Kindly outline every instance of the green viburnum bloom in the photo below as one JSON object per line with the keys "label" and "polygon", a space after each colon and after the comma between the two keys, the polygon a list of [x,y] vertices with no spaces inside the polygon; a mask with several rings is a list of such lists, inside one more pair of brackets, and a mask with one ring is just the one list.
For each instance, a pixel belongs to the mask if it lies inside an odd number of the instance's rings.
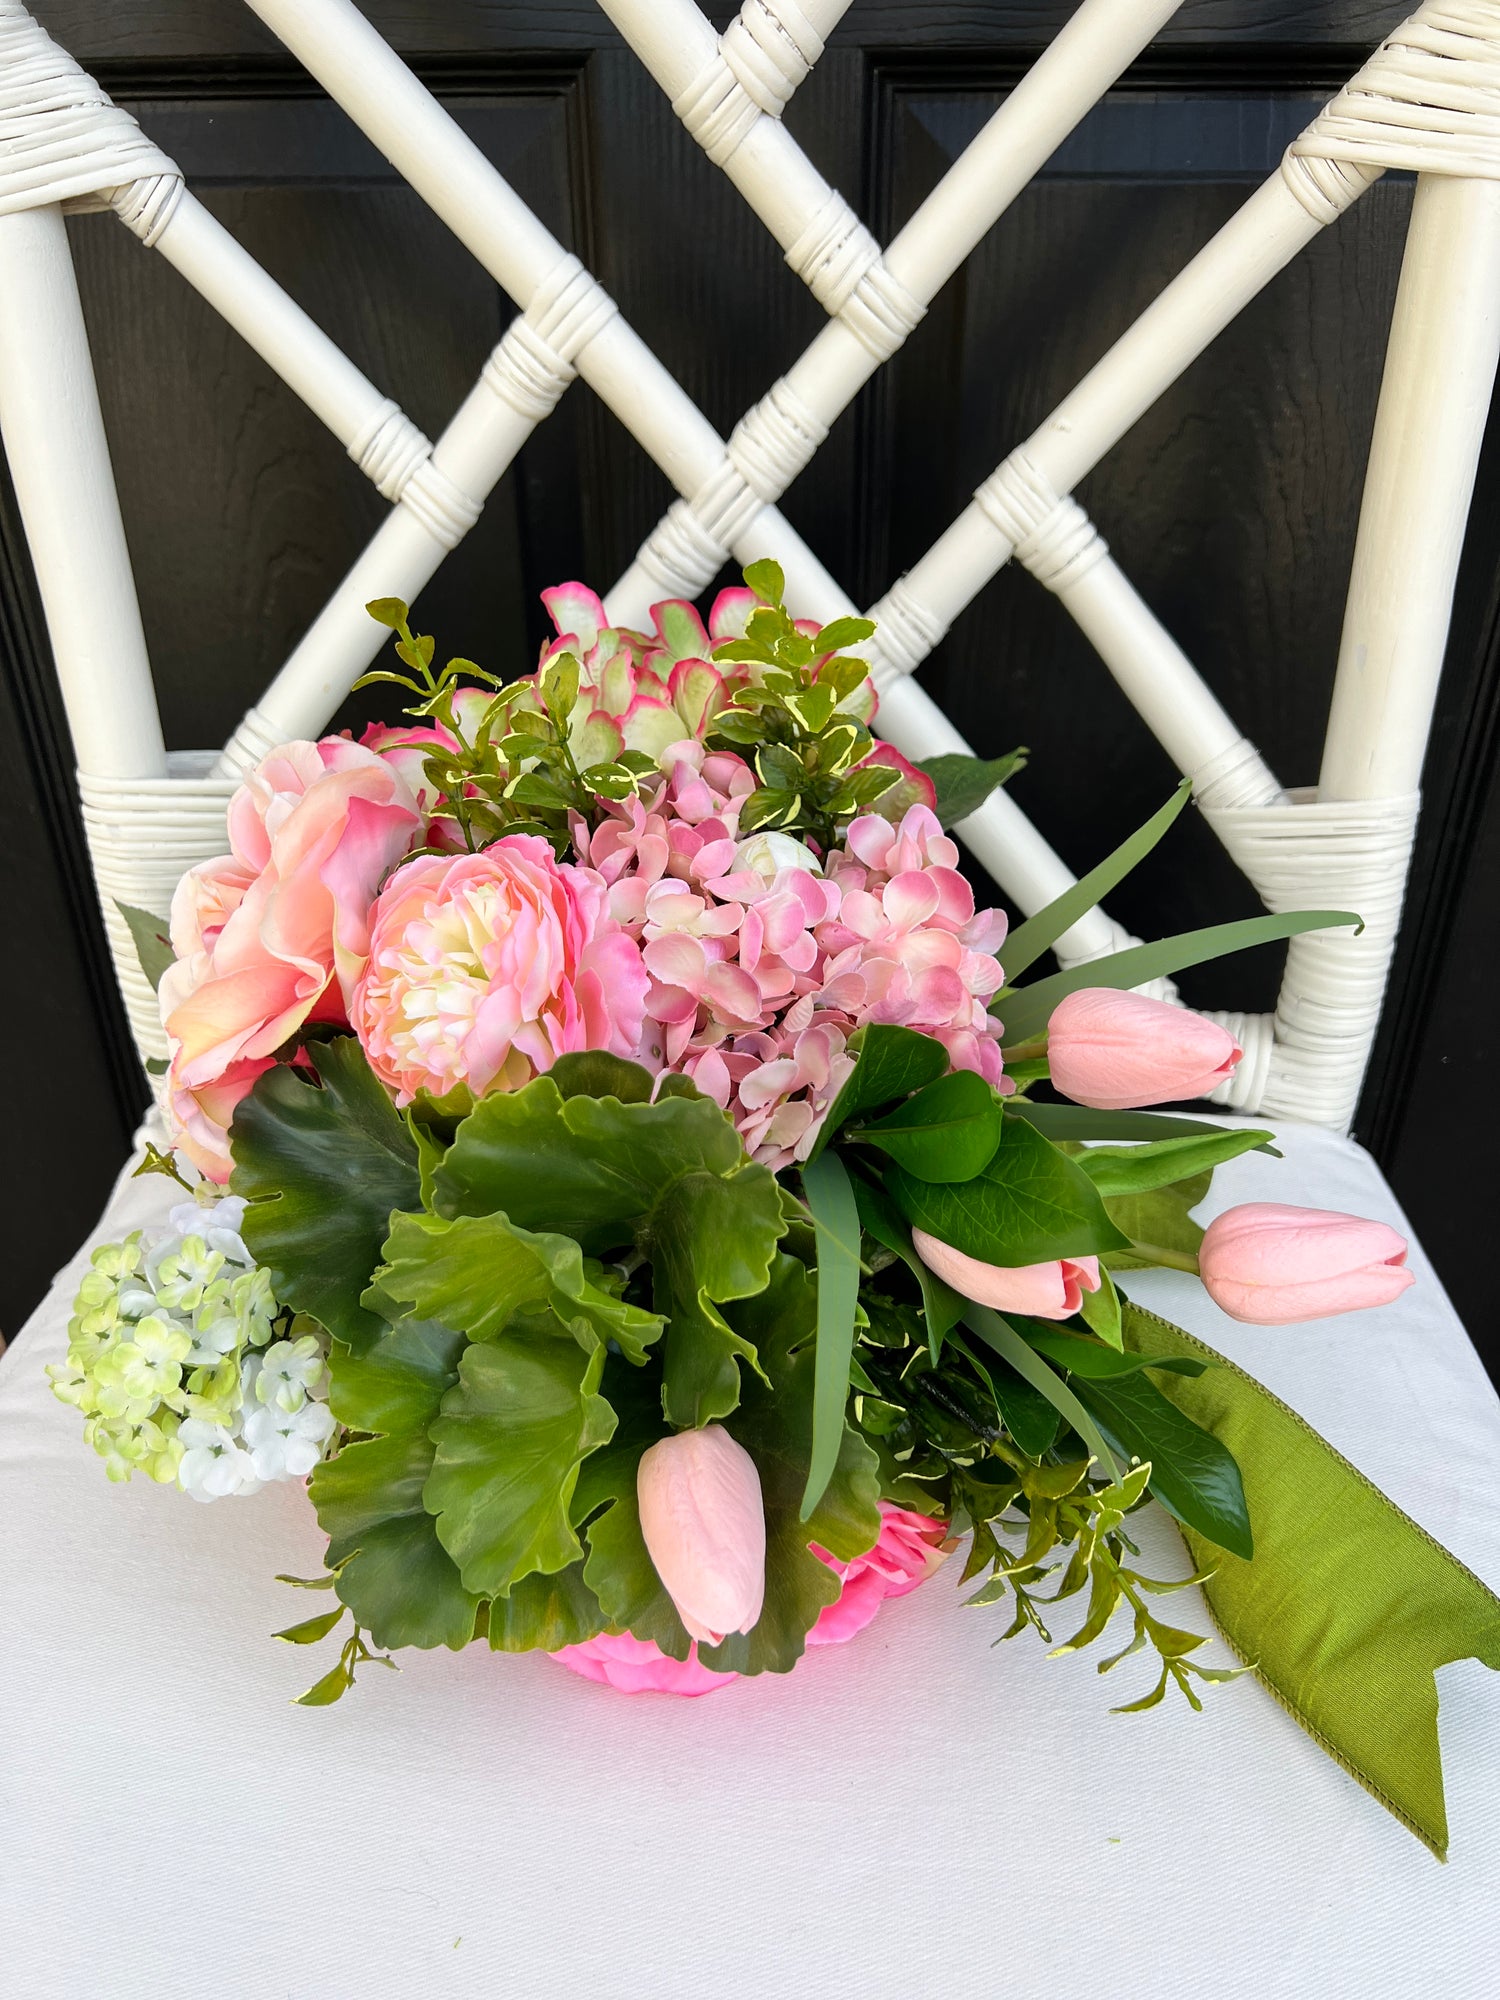
{"label": "green viburnum bloom", "polygon": [[193,1312],[203,1304],[206,1293],[225,1266],[226,1259],[221,1252],[210,1249],[200,1236],[190,1235],[183,1240],[179,1249],[161,1258],[156,1268],[154,1283],[155,1298],[169,1310]]}
{"label": "green viburnum bloom", "polygon": [[256,1392],[261,1403],[269,1404],[289,1414],[299,1411],[307,1398],[323,1385],[326,1373],[321,1343],[314,1336],[304,1335],[293,1341],[279,1341],[265,1351],[256,1380]]}

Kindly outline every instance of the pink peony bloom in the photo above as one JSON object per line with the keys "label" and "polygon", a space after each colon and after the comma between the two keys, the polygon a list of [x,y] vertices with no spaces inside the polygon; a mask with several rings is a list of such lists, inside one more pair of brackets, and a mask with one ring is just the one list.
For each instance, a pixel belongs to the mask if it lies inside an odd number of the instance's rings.
{"label": "pink peony bloom", "polygon": [[1125,1109],[1208,1095],[1232,1075],[1244,1052],[1225,1029],[1191,1010],[1131,992],[1104,988],[1085,988],[1066,996],[1053,1012],[1048,1027],[1048,1051],[1052,1082],[1068,1098],[1096,1109]]}
{"label": "pink peony bloom", "polygon": [[[881,1531],[872,1550],[843,1564],[814,1543],[809,1547],[842,1581],[841,1597],[821,1611],[807,1638],[808,1646],[844,1643],[866,1628],[887,1598],[907,1595],[938,1570],[947,1557],[945,1523],[881,1501]],[[558,1651],[550,1656],[574,1671],[628,1693],[651,1691],[694,1696],[708,1693],[739,1678],[734,1672],[719,1673],[700,1664],[696,1642],[686,1662],[673,1660],[652,1643],[627,1634],[607,1635]]]}
{"label": "pink peony bloom", "polygon": [[749,1633],[759,1619],[764,1599],[766,1528],[759,1475],[751,1455],[718,1423],[664,1438],[642,1454],[636,1478],[642,1536],[651,1559],[687,1630],[693,1639],[717,1646],[729,1632]]}
{"label": "pink peony bloom", "polygon": [[375,753],[342,737],[285,745],[262,762],[231,799],[227,817],[232,853],[188,871],[172,899],[171,934],[177,960],[163,976],[158,995],[171,1050],[167,1100],[176,1142],[206,1176],[222,1182],[229,1173],[227,1123],[238,1103],[281,1045],[310,1021],[346,1022],[348,1002],[369,950],[369,909],[382,876],[422,832],[422,815],[399,772]]}
{"label": "pink peony bloom", "polygon": [[420,1090],[441,1096],[462,1084],[478,1096],[492,1089],[516,1089],[570,1050],[599,1049],[630,1057],[638,1053],[648,981],[638,946],[609,915],[605,883],[592,869],[559,863],[541,836],[512,835],[475,854],[418,857],[393,874],[374,907],[368,966],[355,992],[350,1017],[373,1068],[404,1105]]}
{"label": "pink peony bloom", "polygon": [[1406,1263],[1407,1241],[1386,1224],[1346,1214],[1257,1202],[1232,1208],[1210,1223],[1198,1252],[1202,1282],[1217,1305],[1231,1317],[1260,1326],[1293,1324],[1391,1303],[1416,1281]]}
{"label": "pink peony bloom", "polygon": [[998,1310],[1057,1320],[1069,1318],[1080,1310],[1083,1292],[1098,1291],[1100,1282],[1097,1256],[1088,1256],[1017,1267],[1001,1267],[970,1256],[916,1227],[912,1232],[914,1246],[923,1263],[948,1285],[976,1303]]}
{"label": "pink peony bloom", "polygon": [[736,1673],[711,1671],[699,1662],[697,1642],[692,1645],[687,1661],[679,1662],[651,1642],[625,1634],[601,1634],[588,1641],[555,1651],[550,1657],[583,1676],[626,1693],[659,1692],[688,1696],[705,1695],[740,1678]]}
{"label": "pink peony bloom", "polygon": [[811,1550],[841,1578],[844,1587],[838,1600],[823,1609],[807,1637],[808,1646],[843,1643],[865,1629],[886,1599],[907,1595],[938,1570],[947,1559],[947,1523],[881,1501],[881,1531],[873,1549],[845,1564],[814,1544]]}

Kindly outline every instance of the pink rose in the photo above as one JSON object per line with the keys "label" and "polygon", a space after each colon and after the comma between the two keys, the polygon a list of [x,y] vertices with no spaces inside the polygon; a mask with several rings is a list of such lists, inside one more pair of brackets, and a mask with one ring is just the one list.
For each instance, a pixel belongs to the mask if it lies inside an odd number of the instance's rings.
{"label": "pink rose", "polygon": [[1052,1082],[1066,1097],[1095,1109],[1122,1109],[1206,1096],[1232,1075],[1244,1053],[1227,1030],[1193,1011],[1132,992],[1089,987],[1066,996],[1053,1012],[1048,1025],[1048,1053]]}
{"label": "pink rose", "polygon": [[512,834],[474,855],[417,857],[391,876],[373,910],[368,966],[352,998],[351,1019],[374,1070],[405,1105],[419,1090],[441,1096],[463,1084],[476,1094],[519,1087],[570,1050],[599,1049],[631,1057],[639,1051],[648,981],[638,945],[609,915],[607,889],[594,869],[559,863],[541,836]]}
{"label": "pink rose", "polygon": [[[839,1599],[824,1608],[807,1636],[808,1646],[844,1643],[866,1627],[887,1598],[906,1595],[938,1570],[947,1557],[947,1523],[881,1501],[881,1533],[870,1551],[844,1564],[813,1543],[811,1551],[840,1577],[843,1586]],[[694,1696],[708,1693],[739,1678],[734,1672],[719,1673],[700,1664],[696,1642],[685,1662],[673,1660],[652,1643],[627,1634],[603,1635],[550,1656],[581,1675],[628,1693],[651,1691]]]}
{"label": "pink rose", "polygon": [[974,1258],[920,1229],[912,1229],[913,1244],[923,1263],[948,1285],[976,1303],[998,1310],[1057,1320],[1069,1318],[1079,1311],[1084,1291],[1098,1291],[1100,1282],[1097,1256],[1086,1256],[1017,1267],[1003,1267]]}
{"label": "pink rose", "polygon": [[1256,1202],[1232,1208],[1210,1223],[1199,1250],[1200,1277],[1213,1300],[1229,1316],[1252,1324],[1286,1325],[1390,1303],[1416,1281],[1406,1264],[1407,1242],[1386,1224],[1347,1214]]}
{"label": "pink rose", "polygon": [[232,853],[188,871],[173,898],[170,933],[177,960],[164,974],[158,994],[171,1051],[167,1098],[177,1142],[205,1175],[221,1182],[229,1173],[227,1126],[234,1109],[280,1046],[311,1020],[346,1021],[348,1000],[368,952],[370,907],[382,876],[421,833],[422,818],[399,772],[375,754],[343,737],[285,745],[263,761],[232,797],[227,815]]}

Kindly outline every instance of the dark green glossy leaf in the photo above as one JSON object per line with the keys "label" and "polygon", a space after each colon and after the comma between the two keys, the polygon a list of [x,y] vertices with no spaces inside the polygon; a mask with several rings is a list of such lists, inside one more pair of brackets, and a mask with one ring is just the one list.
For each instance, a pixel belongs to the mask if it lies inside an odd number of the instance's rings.
{"label": "dark green glossy leaf", "polygon": [[1033,1389],[1043,1396],[1072,1428],[1097,1462],[1099,1471],[1107,1477],[1118,1478],[1119,1468],[1090,1412],[1060,1375],[1040,1357],[1009,1321],[990,1309],[970,1304],[965,1313],[965,1325],[1003,1358]]}
{"label": "dark green glossy leaf", "polygon": [[931,1183],[950,1184],[970,1180],[986,1167],[1001,1141],[1002,1113],[995,1090],[973,1071],[959,1069],[937,1079],[874,1123],[860,1127],[857,1137],[880,1148],[909,1172]]}
{"label": "dark green glossy leaf", "polygon": [[866,1113],[873,1112],[935,1081],[949,1070],[950,1059],[945,1048],[932,1037],[904,1027],[875,1024],[858,1030],[849,1039],[849,1053],[856,1058],[855,1066],[827,1113],[811,1158],[816,1159],[844,1125]]}
{"label": "dark green glossy leaf", "polygon": [[447,1392],[431,1433],[435,1451],[423,1498],[437,1518],[438,1538],[458,1566],[466,1588],[480,1595],[504,1595],[521,1577],[562,1571],[584,1553],[568,1518],[580,1461],[614,1434],[615,1412],[596,1391],[605,1356],[601,1348],[590,1356],[563,1340],[502,1337],[469,1346],[460,1359],[458,1383]]}
{"label": "dark green glossy leaf", "polygon": [[1023,748],[995,759],[985,760],[960,753],[947,753],[920,761],[917,766],[933,783],[936,794],[935,810],[942,826],[948,829],[975,813],[993,792],[1026,764],[1028,754]]}
{"label": "dark green glossy leaf", "polygon": [[1208,1193],[1212,1175],[1204,1174],[1143,1195],[1113,1197],[1106,1201],[1106,1209],[1119,1229],[1129,1238],[1132,1248],[1108,1253],[1108,1263],[1112,1270],[1151,1268],[1162,1263],[1179,1268],[1185,1258],[1195,1260],[1205,1231],[1189,1213]]}
{"label": "dark green glossy leaf", "polygon": [[1061,1425],[1061,1415],[1051,1400],[1020,1375],[998,1353],[991,1351],[988,1364],[981,1362],[961,1340],[956,1342],[991,1391],[1004,1427],[1020,1450],[1037,1461],[1055,1444]]}
{"label": "dark green glossy leaf", "polygon": [[1273,1136],[1268,1132],[1249,1130],[1164,1139],[1133,1147],[1091,1146],[1078,1155],[1078,1162],[1104,1197],[1143,1194],[1210,1172],[1217,1166],[1261,1146]]}
{"label": "dark green glossy leaf", "polygon": [[1192,966],[1264,944],[1283,941],[1312,931],[1349,926],[1362,929],[1362,920],[1351,912],[1308,911],[1269,915],[1206,928],[1130,948],[1047,977],[1019,991],[1008,989],[992,1003],[1004,1022],[1006,1044],[1025,1042],[1042,1032],[1060,1001],[1073,991],[1097,987],[1131,989]]}
{"label": "dark green glossy leaf", "polygon": [[941,1186],[926,1183],[894,1164],[886,1175],[886,1188],[908,1222],[971,1256],[1002,1266],[1015,1267],[1126,1247],[1126,1240],[1111,1222],[1096,1188],[1082,1169],[1023,1120],[1006,1120],[1001,1144],[982,1174],[961,1185]]}
{"label": "dark green glossy leaf", "polygon": [[[1198,1119],[1144,1110],[1102,1111],[1072,1104],[1027,1103],[1006,1106],[1006,1116],[1024,1117],[1048,1138],[1060,1142],[1121,1141],[1154,1141],[1172,1138],[1194,1138],[1231,1133],[1238,1129]],[[1259,1149],[1279,1158],[1276,1148],[1261,1134]]]}
{"label": "dark green glossy leaf", "polygon": [[163,973],[177,960],[171,943],[169,922],[145,911],[116,900],[116,908],[128,926],[142,971],[153,990],[158,990]]}
{"label": "dark green glossy leaf", "polygon": [[1151,1463],[1150,1491],[1176,1518],[1217,1545],[1248,1560],[1253,1554],[1251,1527],[1240,1471],[1230,1451],[1215,1437],[1195,1424],[1141,1372],[1106,1379],[1074,1376],[1078,1394],[1097,1419],[1101,1432],[1120,1455]]}
{"label": "dark green glossy leaf", "polygon": [[447,1388],[455,1381],[464,1336],[441,1327],[407,1321],[391,1327],[359,1356],[335,1345],[330,1357],[330,1404],[335,1416],[351,1430],[378,1434],[349,1445],[314,1470],[308,1488],[321,1526],[331,1539],[326,1561],[337,1570],[337,1594],[381,1647],[462,1647],[472,1638],[479,1600],[465,1591],[455,1565],[441,1545],[421,1494],[434,1457],[428,1430]]}
{"label": "dark green glossy leaf", "polygon": [[231,1136],[235,1164],[230,1187],[249,1201],[241,1232],[256,1261],[267,1268],[279,1300],[311,1315],[352,1348],[365,1348],[382,1335],[384,1321],[361,1302],[388,1232],[392,1211],[418,1207],[421,1197],[417,1147],[405,1122],[370,1069],[356,1040],[344,1037],[308,1049],[321,1086],[283,1064],[264,1073],[236,1110]]}
{"label": "dark green glossy leaf", "polygon": [[503,1214],[448,1219],[423,1213],[396,1216],[376,1281],[380,1289],[424,1318],[437,1320],[483,1342],[501,1334],[518,1315],[550,1311],[587,1352],[614,1340],[631,1361],[644,1362],[646,1347],[663,1333],[664,1320],[603,1291],[586,1276],[582,1251],[571,1237],[520,1229]]}
{"label": "dark green glossy leaf", "polygon": [[845,1425],[860,1279],[861,1223],[850,1178],[837,1153],[832,1151],[803,1168],[804,1193],[817,1230],[817,1340],[810,1465],[799,1515],[805,1521],[822,1498],[839,1457]]}
{"label": "dark green glossy leaf", "polygon": [[1071,888],[1008,935],[1002,954],[1008,982],[1013,982],[1138,865],[1177,819],[1191,794],[1191,781],[1184,780],[1173,797],[1134,834]]}
{"label": "dark green glossy leaf", "polygon": [[1206,1364],[1190,1358],[1139,1352],[1125,1352],[1057,1325],[1012,1315],[1012,1323],[1035,1351],[1070,1372],[1092,1379],[1112,1379],[1150,1367],[1193,1375],[1201,1373]]}

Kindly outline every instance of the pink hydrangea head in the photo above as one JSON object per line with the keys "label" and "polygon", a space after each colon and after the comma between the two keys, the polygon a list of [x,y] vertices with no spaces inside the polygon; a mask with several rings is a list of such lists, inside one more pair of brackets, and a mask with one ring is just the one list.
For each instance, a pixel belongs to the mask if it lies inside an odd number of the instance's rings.
{"label": "pink hydrangea head", "polygon": [[609,915],[606,885],[594,870],[557,862],[548,843],[537,835],[512,835],[475,854],[418,857],[393,874],[374,909],[369,964],[355,994],[350,1018],[373,1068],[404,1105],[420,1090],[439,1096],[465,1085],[475,1096],[524,1084],[570,1050],[601,1049],[629,1057],[638,1054],[648,982],[639,947]]}
{"label": "pink hydrangea head", "polygon": [[264,759],[232,797],[227,811],[231,853],[186,872],[173,898],[170,929],[177,958],[163,976],[158,995],[171,1052],[166,1101],[179,1126],[173,1138],[215,1179],[228,1171],[222,1118],[279,1047],[310,1021],[346,1022],[348,1002],[366,964],[371,906],[382,877],[422,834],[422,815],[398,768],[366,747],[338,736],[285,745]]}

